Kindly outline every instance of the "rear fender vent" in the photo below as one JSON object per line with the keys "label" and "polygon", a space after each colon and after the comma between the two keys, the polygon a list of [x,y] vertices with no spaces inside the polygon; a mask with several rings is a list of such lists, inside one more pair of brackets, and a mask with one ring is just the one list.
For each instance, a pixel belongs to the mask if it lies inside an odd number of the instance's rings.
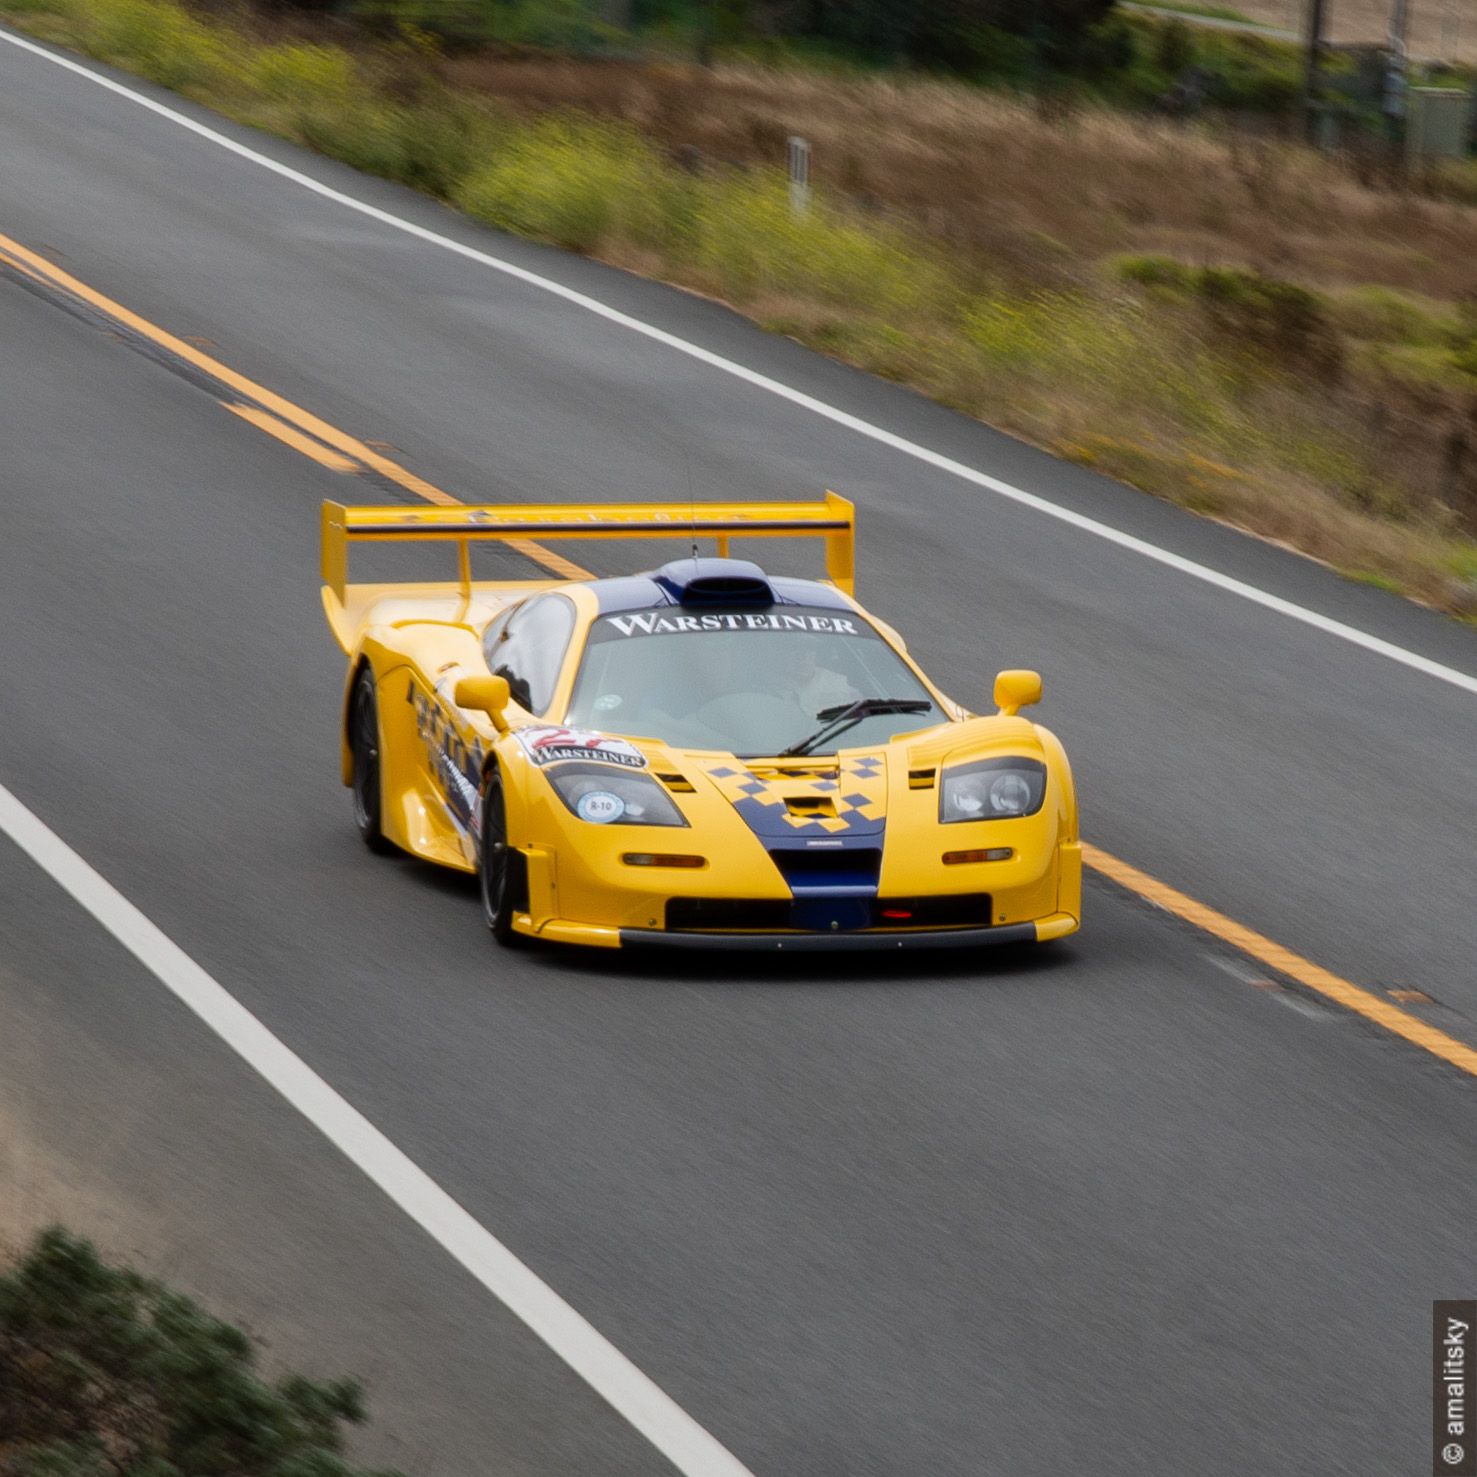
{"label": "rear fender vent", "polygon": [[695,786],[683,775],[676,773],[667,773],[655,772],[655,777],[670,791],[677,793],[695,793]]}

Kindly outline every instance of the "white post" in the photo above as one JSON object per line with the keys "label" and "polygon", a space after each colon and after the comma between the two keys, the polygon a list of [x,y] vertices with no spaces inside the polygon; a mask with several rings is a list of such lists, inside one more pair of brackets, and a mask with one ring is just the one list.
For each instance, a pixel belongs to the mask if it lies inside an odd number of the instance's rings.
{"label": "white post", "polygon": [[790,203],[793,215],[802,215],[808,210],[810,202],[811,148],[807,140],[798,136],[789,136],[787,154]]}

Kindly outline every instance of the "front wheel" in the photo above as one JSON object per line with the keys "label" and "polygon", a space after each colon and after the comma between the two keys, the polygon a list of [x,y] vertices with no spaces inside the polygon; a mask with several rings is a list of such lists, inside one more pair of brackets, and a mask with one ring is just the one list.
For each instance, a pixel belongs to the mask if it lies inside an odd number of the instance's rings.
{"label": "front wheel", "polygon": [[375,685],[371,669],[364,667],[356,679],[350,703],[349,737],[352,762],[352,780],[351,787],[355,825],[366,845],[376,854],[388,854],[397,850],[384,836],[382,828],[382,778],[380,736]]}
{"label": "front wheel", "polygon": [[481,805],[481,842],[479,852],[479,881],[485,921],[495,940],[502,946],[517,947],[523,944],[524,936],[515,932],[512,925],[513,915],[527,908],[527,858],[508,843],[505,800],[500,772],[494,766],[484,784]]}

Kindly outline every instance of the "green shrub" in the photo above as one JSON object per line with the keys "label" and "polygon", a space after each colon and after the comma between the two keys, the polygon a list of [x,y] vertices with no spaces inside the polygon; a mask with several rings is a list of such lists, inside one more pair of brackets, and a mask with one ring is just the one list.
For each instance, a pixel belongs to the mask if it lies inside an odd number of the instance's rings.
{"label": "green shrub", "polygon": [[350,0],[349,13],[372,29],[389,34],[420,34],[432,37],[451,51],[487,42],[492,33],[492,7],[484,0]]}
{"label": "green shrub", "polygon": [[398,118],[404,173],[399,177],[413,186],[445,199],[453,196],[463,180],[492,157],[502,143],[504,124],[489,112],[460,102],[449,95],[401,109]]}
{"label": "green shrub", "polygon": [[1237,444],[1247,424],[1239,403],[1244,385],[1231,368],[1178,331],[1177,326],[1133,302],[1107,302],[1079,293],[1044,293],[1028,298],[989,296],[971,304],[963,316],[964,331],[979,356],[982,369],[1011,395],[1011,382],[1065,392],[1099,414],[1129,411],[1151,424],[1175,425],[1208,439],[1207,445],[1228,450]]}
{"label": "green shrub", "polygon": [[1459,343],[1452,349],[1451,360],[1454,367],[1463,374],[1477,377],[1477,336]]}
{"label": "green shrub", "polygon": [[1337,374],[1342,362],[1342,340],[1321,296],[1297,284],[1239,267],[1192,267],[1161,255],[1120,256],[1112,264],[1112,273],[1121,280],[1169,294],[1198,308],[1224,351],[1269,356],[1276,362],[1323,375]]}
{"label": "green shrub", "polygon": [[1353,337],[1372,342],[1417,346],[1437,346],[1445,344],[1456,326],[1456,317],[1447,306],[1429,298],[1377,285],[1368,285],[1346,290],[1333,301],[1333,312],[1339,326]]}
{"label": "green shrub", "polygon": [[1055,292],[1023,297],[989,295],[969,304],[963,315],[964,332],[989,370],[1048,382],[1078,379],[1114,389],[1139,370],[1151,373],[1154,363],[1171,352],[1150,316],[1132,304],[1110,304],[1079,293]]}
{"label": "green shrub", "polygon": [[435,92],[414,103],[381,109],[378,124],[393,178],[442,198],[452,198],[464,179],[497,153],[509,124],[496,118],[491,110],[460,100],[448,92]]}
{"label": "green shrub", "polygon": [[308,100],[290,110],[291,132],[304,143],[359,170],[408,184],[444,199],[453,195],[462,179],[490,149],[495,133],[490,118],[480,110],[449,104],[394,105],[363,94],[341,107],[319,106]]}
{"label": "green shrub", "polygon": [[1099,82],[1113,79],[1132,71],[1139,60],[1138,31],[1120,14],[1112,13],[1082,35],[1075,59],[1075,69],[1084,76]]}
{"label": "green shrub", "polygon": [[1464,391],[1471,389],[1470,378],[1477,375],[1477,307],[1470,303],[1451,304],[1374,285],[1343,291],[1335,301],[1336,319],[1346,334],[1362,343],[1367,359],[1385,371],[1404,381]]}
{"label": "green shrub", "polygon": [[884,221],[856,221],[817,194],[806,212],[798,214],[792,209],[785,179],[768,171],[750,171],[714,182],[703,190],[699,209],[697,261],[715,276],[724,295],[740,302],[763,294],[810,295],[823,302],[852,307],[864,315],[946,309],[954,291],[947,275],[902,231]]}
{"label": "green shrub", "polygon": [[247,1335],[151,1279],[105,1264],[91,1244],[56,1228],[42,1234],[18,1265],[0,1279],[0,1437],[4,1469],[18,1477],[375,1477],[343,1461],[343,1426],[365,1418],[361,1392],[353,1381],[322,1383],[291,1375],[269,1384],[255,1368],[255,1354]]}
{"label": "green shrub", "polygon": [[421,88],[423,95],[411,102],[392,103],[375,84],[375,78],[362,75],[347,52],[327,46],[293,44],[261,48],[250,61],[248,75],[256,93],[271,100],[283,113],[291,130],[310,146],[365,171],[392,178],[440,196],[448,196],[488,146],[492,116],[434,84]]}
{"label": "green shrub", "polygon": [[1337,373],[1342,361],[1341,345],[1318,295],[1298,285],[1242,268],[1204,268],[1196,275],[1195,292],[1212,325],[1231,342],[1269,353],[1297,367],[1325,374]]}
{"label": "green shrub", "polygon": [[1206,81],[1205,102],[1217,106],[1255,112],[1285,114],[1299,102],[1301,83],[1301,54],[1296,44],[1263,37],[1189,26],[1178,17],[1116,12],[1106,24],[1123,28],[1130,41],[1107,66],[1085,71],[1098,95],[1111,102],[1144,105],[1158,104],[1167,88],[1180,80],[1192,66],[1201,71]]}
{"label": "green shrub", "polygon": [[1176,79],[1194,63],[1196,58],[1196,45],[1188,25],[1177,17],[1166,21],[1159,30],[1154,53],[1155,65],[1172,79]]}
{"label": "green shrub", "polygon": [[[1175,497],[1210,512],[1233,478],[1280,471],[1314,479],[1352,500],[1368,483],[1369,470],[1361,450],[1323,420],[1319,407],[1296,394],[1299,380],[1257,362],[1248,365],[1231,345],[1219,352],[1180,317],[1131,300],[1105,301],[1086,294],[1054,293],[1019,299],[997,294],[973,302],[962,320],[994,404],[1053,407],[1046,423],[1062,424],[1061,406],[1069,406],[1082,443],[1101,437],[1100,426],[1114,426],[1113,445],[1140,447],[1139,463],[1117,456],[1105,467],[1155,491],[1169,491],[1170,468],[1182,468]],[[1061,446],[1065,454],[1077,456],[1071,436]]]}
{"label": "green shrub", "polygon": [[1302,87],[1302,61],[1297,45],[1256,36],[1206,30],[1197,37],[1197,63],[1211,75],[1210,99],[1225,108],[1280,114],[1286,114],[1298,105]]}
{"label": "green shrub", "polygon": [[691,185],[631,128],[572,116],[555,116],[525,127],[505,138],[489,163],[471,171],[453,194],[456,202],[470,213],[498,227],[578,251],[589,251],[611,236],[677,252],[689,232]]}
{"label": "green shrub", "polygon": [[273,100],[296,108],[317,107],[343,107],[352,104],[359,82],[351,56],[339,48],[312,44],[283,44],[260,48],[249,60],[246,76],[253,87]]}
{"label": "green shrub", "polygon": [[967,30],[961,38],[961,49],[964,59],[964,68],[972,77],[984,82],[1028,85],[1040,71],[1037,50],[1029,38],[1013,34],[998,27],[982,25]]}
{"label": "green shrub", "polygon": [[1112,264],[1113,274],[1122,280],[1143,286],[1165,288],[1181,292],[1193,291],[1195,270],[1173,259],[1162,255],[1144,254],[1117,257]]}
{"label": "green shrub", "polygon": [[304,106],[296,110],[294,120],[296,134],[307,145],[362,171],[392,179],[402,179],[408,169],[402,118],[397,108],[367,97],[346,108]]}
{"label": "green shrub", "polygon": [[94,48],[102,55],[162,85],[176,89],[201,88],[236,78],[238,67],[218,28],[200,20],[171,0],[91,0],[76,13],[87,21]]}
{"label": "green shrub", "polygon": [[379,34],[428,36],[452,51],[492,43],[586,53],[596,51],[620,39],[624,33],[603,20],[600,6],[590,0],[348,0],[347,9],[354,18]]}
{"label": "green shrub", "polygon": [[3,10],[7,13],[21,15],[43,15],[60,18],[70,18],[79,14],[87,0],[4,0]]}

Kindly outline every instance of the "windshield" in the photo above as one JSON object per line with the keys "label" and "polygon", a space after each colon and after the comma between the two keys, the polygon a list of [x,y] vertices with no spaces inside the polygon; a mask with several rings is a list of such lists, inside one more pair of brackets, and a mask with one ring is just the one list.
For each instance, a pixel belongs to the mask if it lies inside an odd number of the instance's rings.
{"label": "windshield", "polygon": [[566,721],[569,725],[661,739],[677,747],[722,750],[749,757],[775,757],[815,733],[825,711],[866,699],[895,699],[919,703],[920,711],[871,713],[809,752],[832,755],[840,747],[863,747],[942,722],[945,716],[913,671],[864,619],[852,612],[787,605],[763,611],[648,610],[601,617],[591,626]]}

